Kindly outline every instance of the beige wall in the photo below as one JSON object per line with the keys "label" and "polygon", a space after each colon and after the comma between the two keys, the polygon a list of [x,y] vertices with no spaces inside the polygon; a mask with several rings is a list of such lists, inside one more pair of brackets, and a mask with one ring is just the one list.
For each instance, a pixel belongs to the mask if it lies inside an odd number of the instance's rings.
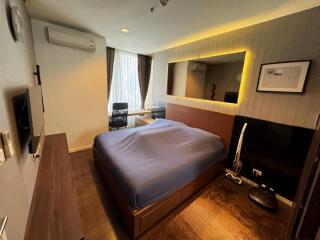
{"label": "beige wall", "polygon": [[232,63],[226,63],[220,64],[208,65],[208,69],[206,75],[205,95],[204,98],[211,100],[211,94],[212,84],[214,83],[216,84],[215,99],[217,101],[224,101],[225,92],[227,91],[238,92],[240,87],[240,82],[237,81],[237,74],[241,74],[243,66],[243,62],[236,62]]}
{"label": "beige wall", "polygon": [[174,78],[172,95],[177,96],[185,96],[186,88],[187,75],[188,67],[188,61],[183,61],[185,62],[180,62],[174,63],[173,80]]}
{"label": "beige wall", "polygon": [[[0,131],[9,130],[14,144],[15,156],[7,160],[4,165],[0,167],[0,217],[7,216],[9,217],[8,223],[6,229],[7,236],[9,240],[20,240],[24,238],[24,233],[38,168],[39,161],[31,157],[28,153],[27,149],[20,149],[17,134],[15,120],[12,107],[12,97],[25,91],[26,88],[34,85],[33,70],[33,65],[35,64],[32,37],[29,19],[25,11],[23,1],[21,0],[12,0],[10,1],[0,0],[0,27],[1,31],[0,38]],[[15,42],[9,29],[6,13],[6,2],[19,7],[23,15],[24,33],[24,43]]]}
{"label": "beige wall", "polygon": [[106,43],[104,38],[92,35],[90,36],[95,38],[97,46],[96,53],[50,44],[47,43],[45,27],[55,25],[37,20],[32,20],[33,34],[37,64],[40,64],[43,86],[43,92],[45,108],[45,126],[46,134],[52,134],[66,132],[70,151],[78,150],[90,147],[93,143],[93,138],[98,134],[107,130],[107,92],[106,69]]}
{"label": "beige wall", "polygon": [[196,72],[192,71],[192,61],[181,61],[183,62],[178,62],[174,63],[173,84],[173,90],[172,95],[175,96],[184,97],[197,98],[201,98],[203,97],[203,93],[205,81],[205,72]]}
{"label": "beige wall", "polygon": [[[223,34],[178,47],[154,54],[154,67],[153,94],[154,100],[167,100],[168,102],[185,105],[231,114],[239,114],[272,121],[312,128],[317,115],[320,111],[320,30],[320,6],[313,9],[260,24]],[[243,81],[241,102],[238,105],[207,101],[178,97],[166,96],[167,66],[168,61],[171,62],[203,57],[228,52],[235,52],[240,50],[247,50]],[[261,63],[309,59],[313,60],[304,95],[282,93],[282,94],[256,92],[256,87]]]}
{"label": "beige wall", "polygon": [[194,98],[203,98],[204,92],[205,80],[206,72],[198,72],[192,71],[192,61],[188,61],[187,81],[186,88],[186,92],[185,96],[187,97]]}

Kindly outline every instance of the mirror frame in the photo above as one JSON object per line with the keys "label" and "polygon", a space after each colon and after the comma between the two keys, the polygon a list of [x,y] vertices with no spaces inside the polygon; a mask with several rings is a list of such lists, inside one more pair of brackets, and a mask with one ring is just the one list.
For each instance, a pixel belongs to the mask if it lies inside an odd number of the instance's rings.
{"label": "mirror frame", "polygon": [[187,61],[194,61],[205,58],[216,57],[240,53],[244,53],[244,61],[239,90],[239,94],[237,103],[223,102],[225,101],[210,100],[198,98],[193,98],[182,96],[169,95],[166,89],[166,96],[173,97],[177,98],[190,99],[197,101],[201,101],[206,102],[217,104],[225,104],[235,106],[239,104],[243,101],[243,91],[245,83],[247,80],[247,70],[249,51],[246,49],[237,49],[239,50],[227,51],[226,51],[215,53],[205,55],[201,55],[198,57],[190,57],[173,59],[167,62],[167,68],[166,85],[168,82],[168,73],[169,75],[168,67],[170,63],[175,63]]}

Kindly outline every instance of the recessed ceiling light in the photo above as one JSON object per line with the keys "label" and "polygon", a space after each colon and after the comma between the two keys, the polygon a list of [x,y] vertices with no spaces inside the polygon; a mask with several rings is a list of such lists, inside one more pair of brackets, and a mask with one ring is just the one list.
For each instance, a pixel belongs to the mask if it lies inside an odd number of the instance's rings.
{"label": "recessed ceiling light", "polygon": [[122,27],[121,30],[122,32],[127,33],[129,32],[129,29],[126,27]]}

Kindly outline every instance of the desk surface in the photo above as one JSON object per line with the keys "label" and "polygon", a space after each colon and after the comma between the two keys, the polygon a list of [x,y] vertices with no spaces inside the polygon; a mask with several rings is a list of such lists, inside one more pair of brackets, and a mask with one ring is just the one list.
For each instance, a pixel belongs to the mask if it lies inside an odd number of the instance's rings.
{"label": "desk surface", "polygon": [[35,187],[25,235],[25,240],[43,240],[47,239],[56,240],[64,239],[79,240],[84,237],[80,215],[78,207],[77,196],[74,187],[72,178],[71,165],[67,145],[66,134],[58,134],[54,135],[46,136],[43,152],[41,158]]}
{"label": "desk surface", "polygon": [[143,126],[153,122],[154,121],[156,120],[149,117],[138,117],[136,118],[135,119],[135,123],[136,127],[139,126]]}
{"label": "desk surface", "polygon": [[[145,114],[151,113],[151,110],[149,109],[141,109],[143,110],[138,110],[130,111],[128,112],[128,116],[140,115],[144,115]],[[108,115],[108,117],[111,117],[112,116],[112,112],[109,112]]]}

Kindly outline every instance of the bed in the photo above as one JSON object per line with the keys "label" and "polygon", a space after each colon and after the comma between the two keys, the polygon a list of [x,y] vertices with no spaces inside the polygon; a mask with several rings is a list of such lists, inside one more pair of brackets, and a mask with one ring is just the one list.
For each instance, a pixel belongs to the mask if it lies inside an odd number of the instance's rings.
{"label": "bed", "polygon": [[[219,173],[223,170],[221,163],[226,158],[228,147],[225,136],[219,136],[212,131],[202,130],[205,128],[194,127],[191,122],[186,126],[187,119],[178,120],[172,113],[170,121],[170,107],[167,106],[167,119],[162,119],[141,127],[105,133],[97,136],[94,142],[94,160],[97,167],[116,202],[132,238],[137,238],[163,219],[168,215],[172,214],[185,206]],[[178,106],[171,105],[177,110]]]}

